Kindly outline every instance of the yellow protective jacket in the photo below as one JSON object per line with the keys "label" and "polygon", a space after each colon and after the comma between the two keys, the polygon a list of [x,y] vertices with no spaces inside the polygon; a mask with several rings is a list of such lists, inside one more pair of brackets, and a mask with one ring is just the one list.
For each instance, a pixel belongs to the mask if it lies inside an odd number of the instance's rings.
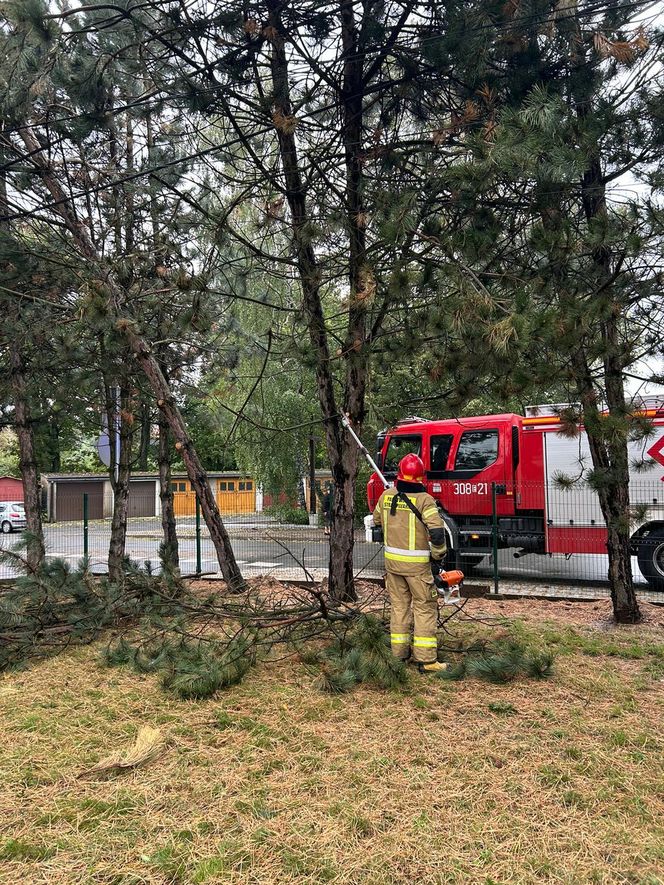
{"label": "yellow protective jacket", "polygon": [[[374,524],[383,528],[385,565],[388,572],[404,575],[414,575],[428,570],[429,558],[442,559],[446,552],[446,541],[445,526],[434,499],[420,486],[421,491],[408,490],[402,492],[420,512],[423,522],[419,520],[403,500],[398,500],[395,513],[391,514],[392,504],[398,489],[390,488],[385,490],[378,501],[373,514]],[[416,484],[407,483],[411,487]]]}

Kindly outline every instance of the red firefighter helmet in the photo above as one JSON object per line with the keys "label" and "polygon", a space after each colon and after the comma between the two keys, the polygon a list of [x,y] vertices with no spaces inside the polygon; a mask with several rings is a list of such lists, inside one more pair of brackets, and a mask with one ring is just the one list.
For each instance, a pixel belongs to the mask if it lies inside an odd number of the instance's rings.
{"label": "red firefighter helmet", "polygon": [[408,454],[401,459],[398,466],[397,480],[412,482],[421,482],[424,477],[424,465],[420,457],[415,454]]}

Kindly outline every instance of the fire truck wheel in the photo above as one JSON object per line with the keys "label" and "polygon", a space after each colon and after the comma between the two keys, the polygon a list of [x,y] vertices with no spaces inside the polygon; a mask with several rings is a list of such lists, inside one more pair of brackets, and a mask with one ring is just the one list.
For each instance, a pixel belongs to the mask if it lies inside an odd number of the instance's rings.
{"label": "fire truck wheel", "polygon": [[650,532],[648,536],[641,541],[638,550],[638,563],[642,574],[653,589],[664,592],[664,528],[657,528]]}

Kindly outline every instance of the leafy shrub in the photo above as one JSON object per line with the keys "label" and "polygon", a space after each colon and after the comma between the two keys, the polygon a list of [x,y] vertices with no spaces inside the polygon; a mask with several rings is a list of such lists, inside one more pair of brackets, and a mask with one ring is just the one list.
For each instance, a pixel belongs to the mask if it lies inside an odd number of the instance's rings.
{"label": "leafy shrub", "polygon": [[266,508],[264,512],[281,524],[302,525],[309,525],[309,516],[306,510],[286,504],[278,504]]}

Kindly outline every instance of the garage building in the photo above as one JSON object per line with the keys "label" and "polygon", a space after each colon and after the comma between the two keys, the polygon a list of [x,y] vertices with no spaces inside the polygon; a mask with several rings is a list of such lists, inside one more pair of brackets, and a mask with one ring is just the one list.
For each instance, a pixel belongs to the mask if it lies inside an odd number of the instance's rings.
{"label": "garage building", "polygon": [[[262,497],[253,479],[237,471],[208,472],[208,481],[215,498],[218,507],[222,515],[236,515],[259,512],[262,508]],[[195,514],[196,504],[196,497],[190,482],[185,474],[174,474],[172,478],[171,487],[174,494],[174,507],[176,516],[191,516]]]}
{"label": "garage building", "polygon": [[[87,474],[46,474],[41,477],[48,521],[69,521],[82,519],[84,494],[88,496],[88,515],[91,520],[111,517],[113,510],[113,493],[109,479],[103,475]],[[136,474],[130,478],[128,513],[129,517],[151,517],[159,514],[158,481],[154,474]]]}
{"label": "garage building", "polygon": [[19,502],[24,500],[24,493],[22,480],[11,476],[4,475],[0,477],[0,501],[8,501]]}

